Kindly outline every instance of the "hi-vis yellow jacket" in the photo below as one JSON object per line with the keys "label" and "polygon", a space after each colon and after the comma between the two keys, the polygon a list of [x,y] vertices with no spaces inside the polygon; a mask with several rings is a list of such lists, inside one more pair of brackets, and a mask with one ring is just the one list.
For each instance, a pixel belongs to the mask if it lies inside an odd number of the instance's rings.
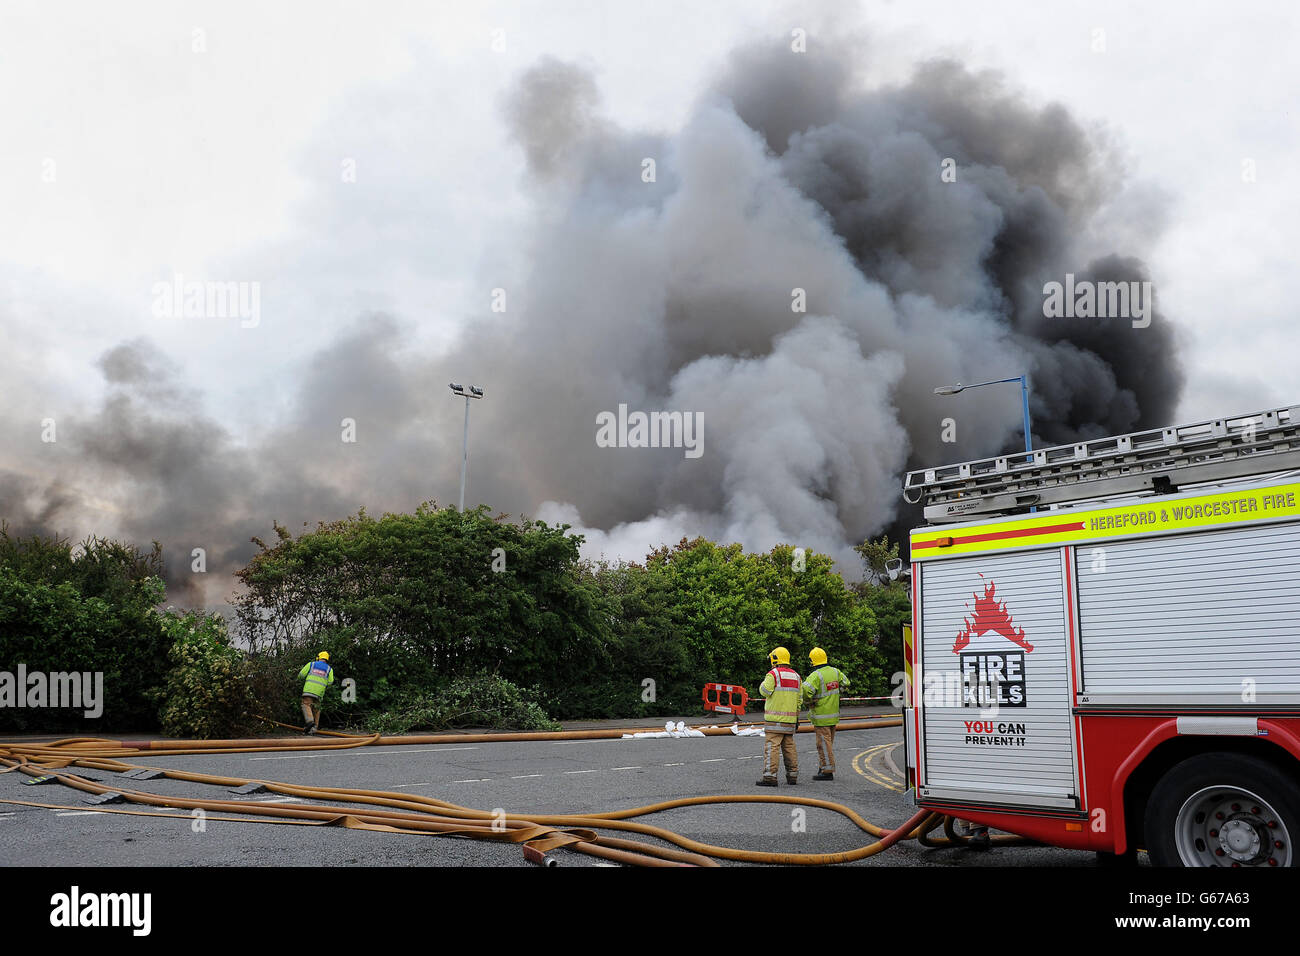
{"label": "hi-vis yellow jacket", "polygon": [[760,692],[765,699],[765,730],[790,734],[796,727],[800,702],[801,684],[799,675],[790,666],[778,665],[768,672],[760,688]]}
{"label": "hi-vis yellow jacket", "polygon": [[813,726],[835,726],[839,719],[840,691],[848,687],[848,678],[837,668],[827,664],[814,670],[802,684],[803,697],[812,701],[810,715]]}
{"label": "hi-vis yellow jacket", "polygon": [[302,694],[308,696],[323,697],[326,688],[334,682],[334,673],[328,662],[318,659],[307,664],[300,670],[299,677],[305,678]]}

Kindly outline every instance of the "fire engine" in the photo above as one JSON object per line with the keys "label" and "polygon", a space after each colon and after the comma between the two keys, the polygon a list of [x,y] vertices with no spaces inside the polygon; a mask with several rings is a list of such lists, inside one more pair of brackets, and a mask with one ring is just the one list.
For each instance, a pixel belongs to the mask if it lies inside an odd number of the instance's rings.
{"label": "fire engine", "polygon": [[1065,848],[1098,851],[1104,860],[1132,862],[1139,847],[1161,866],[1295,866],[1300,860],[1293,845],[1300,836],[1300,405],[911,472],[905,476],[904,499],[924,506],[926,525],[909,534],[913,621],[905,631],[904,721],[908,779],[916,805]]}

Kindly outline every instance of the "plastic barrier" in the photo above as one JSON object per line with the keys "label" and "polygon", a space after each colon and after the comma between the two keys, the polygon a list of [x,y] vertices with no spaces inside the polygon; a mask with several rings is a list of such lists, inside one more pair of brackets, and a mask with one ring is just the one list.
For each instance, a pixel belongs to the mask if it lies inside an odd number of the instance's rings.
{"label": "plastic barrier", "polygon": [[745,717],[745,706],[750,699],[743,686],[717,683],[707,683],[702,690],[702,697],[705,709],[709,711],[732,714],[738,717]]}

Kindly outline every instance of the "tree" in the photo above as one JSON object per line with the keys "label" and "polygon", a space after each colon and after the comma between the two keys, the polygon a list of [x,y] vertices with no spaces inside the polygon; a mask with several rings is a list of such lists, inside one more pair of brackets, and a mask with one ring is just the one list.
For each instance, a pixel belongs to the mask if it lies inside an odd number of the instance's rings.
{"label": "tree", "polygon": [[887,562],[898,558],[899,546],[883,536],[876,541],[866,540],[853,549],[862,557],[864,568],[864,580],[854,587],[862,600],[871,608],[876,622],[875,641],[883,658],[884,666],[892,684],[897,682],[895,678],[904,669],[902,638],[902,626],[911,621],[911,602],[905,580],[891,581],[886,570]]}
{"label": "tree", "polygon": [[222,616],[201,611],[176,612],[168,611],[161,619],[171,641],[168,657],[172,665],[161,700],[160,719],[164,733],[179,737],[215,738],[236,736],[250,727],[252,703],[244,655],[231,646]]}
{"label": "tree", "polygon": [[0,527],[0,662],[13,674],[20,664],[30,673],[89,675],[89,681],[102,687],[101,714],[86,718],[86,708],[0,708],[0,728],[43,733],[70,730],[92,731],[105,726],[135,729],[155,726],[155,702],[167,673],[167,638],[154,607],[164,599],[159,545],[147,553],[127,544],[91,537],[74,548],[66,539],[10,536],[6,527]]}
{"label": "tree", "polygon": [[887,568],[889,562],[898,558],[899,546],[896,542],[891,544],[885,535],[876,541],[865,540],[854,548],[863,560],[865,578],[872,584],[889,583]]}
{"label": "tree", "polygon": [[618,686],[626,693],[646,677],[656,682],[661,713],[679,713],[699,706],[701,687],[710,682],[741,684],[755,694],[768,665],[768,655],[775,646],[787,647],[797,668],[814,646],[822,646],[854,679],[855,687],[883,689],[882,662],[873,642],[874,620],[871,610],[845,585],[828,556],[809,552],[797,560],[792,545],[781,545],[764,554],[745,553],[739,544],[721,545],[699,538],[657,549],[648,556],[644,567],[635,564],[603,565],[594,574],[616,613],[612,623],[616,655],[622,659],[627,647],[653,648],[638,658],[638,673],[619,673]]}
{"label": "tree", "polygon": [[492,672],[522,687],[560,688],[608,665],[607,635],[598,606],[599,592],[578,570],[580,537],[568,533],[568,527],[527,520],[512,524],[505,515],[489,516],[486,507],[463,513],[428,503],[412,514],[386,514],[377,520],[363,511],[295,537],[277,525],[274,546],[255,539],[261,550],[238,575],[246,590],[236,601],[236,618],[255,654],[269,656],[274,666],[289,667],[286,655],[313,656],[317,648],[329,650],[337,671],[356,680],[358,715],[401,694],[424,694],[451,678]]}

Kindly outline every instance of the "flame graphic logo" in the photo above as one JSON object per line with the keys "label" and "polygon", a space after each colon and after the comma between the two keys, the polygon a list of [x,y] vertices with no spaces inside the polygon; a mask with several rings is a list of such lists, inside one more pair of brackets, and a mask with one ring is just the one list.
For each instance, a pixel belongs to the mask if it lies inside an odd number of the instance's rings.
{"label": "flame graphic logo", "polygon": [[1016,628],[1004,602],[997,602],[995,584],[991,580],[985,585],[983,597],[975,593],[975,611],[973,620],[968,617],[963,618],[966,628],[959,630],[953,649],[953,653],[958,653],[970,643],[972,637],[978,637],[990,632],[997,633],[1021,647],[1027,652],[1032,652],[1034,646],[1027,642],[1023,628]]}

